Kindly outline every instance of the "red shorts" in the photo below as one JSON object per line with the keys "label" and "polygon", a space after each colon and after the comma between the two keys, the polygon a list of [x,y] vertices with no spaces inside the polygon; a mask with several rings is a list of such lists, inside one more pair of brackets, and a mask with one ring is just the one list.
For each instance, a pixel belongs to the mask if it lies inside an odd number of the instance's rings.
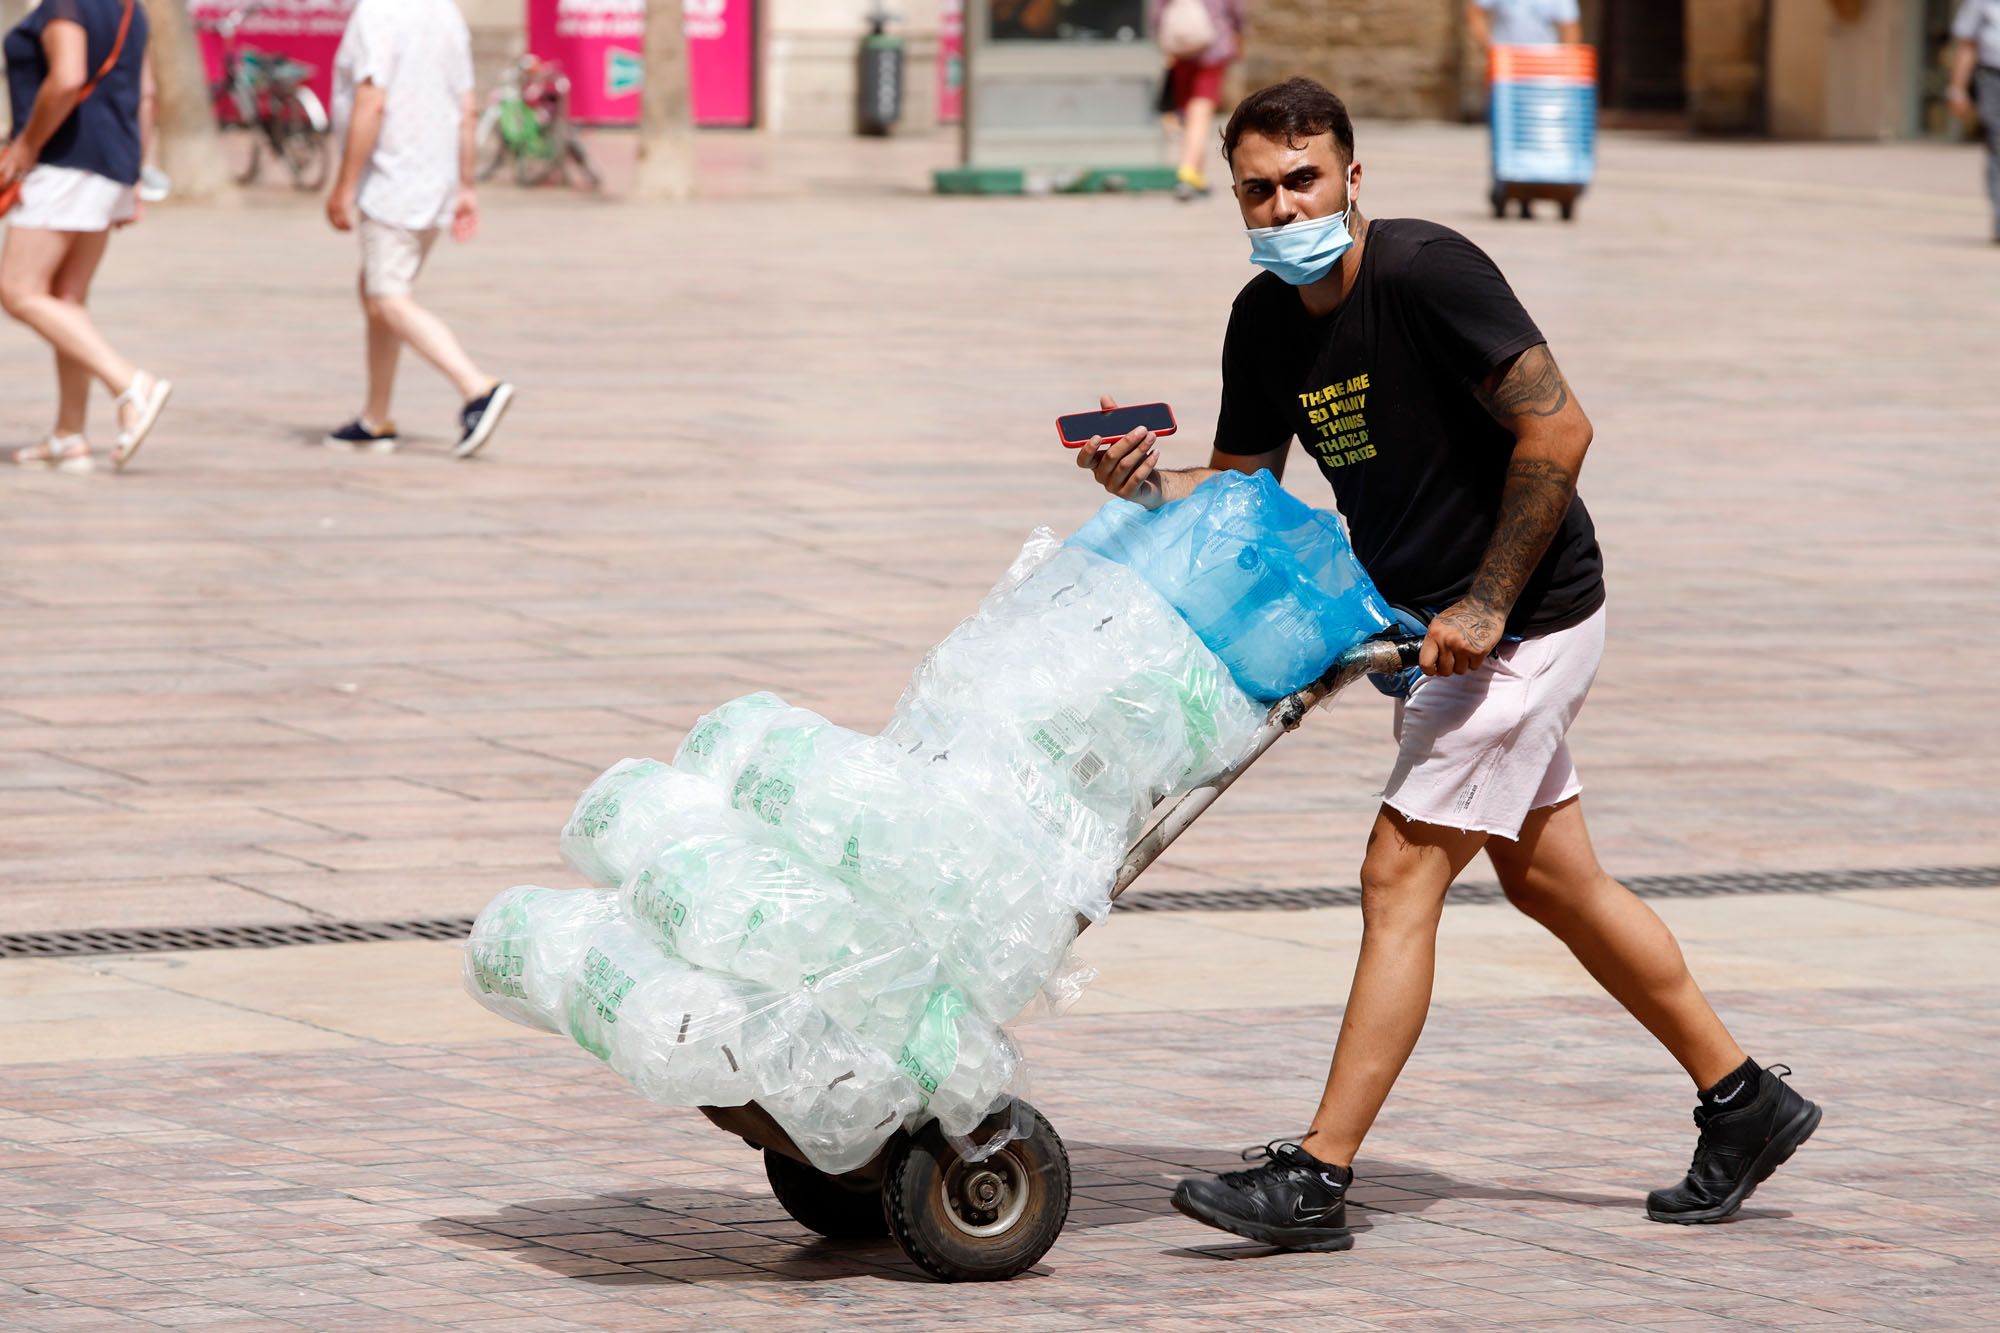
{"label": "red shorts", "polygon": [[1173,102],[1176,111],[1184,111],[1190,101],[1199,98],[1215,104],[1221,100],[1222,79],[1229,62],[1225,61],[1211,64],[1203,64],[1190,60],[1181,59],[1173,61],[1171,75]]}

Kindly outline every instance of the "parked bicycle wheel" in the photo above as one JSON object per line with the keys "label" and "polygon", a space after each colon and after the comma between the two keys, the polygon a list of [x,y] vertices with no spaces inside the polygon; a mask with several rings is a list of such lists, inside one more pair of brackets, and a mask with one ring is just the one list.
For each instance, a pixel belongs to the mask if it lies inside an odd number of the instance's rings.
{"label": "parked bicycle wheel", "polygon": [[595,191],[602,188],[602,177],[591,161],[580,139],[571,131],[565,144],[565,152],[569,163],[581,174],[585,188]]}
{"label": "parked bicycle wheel", "polygon": [[514,174],[517,185],[526,188],[534,188],[546,182],[559,169],[562,159],[545,143],[540,145],[541,151],[533,152],[516,151],[514,158]]}
{"label": "parked bicycle wheel", "polygon": [[331,165],[331,141],[310,107],[295,90],[275,100],[272,107],[272,120],[268,129],[274,148],[286,165],[295,188],[308,192],[317,191],[325,184]]}
{"label": "parked bicycle wheel", "polygon": [[490,102],[482,111],[475,130],[475,179],[481,182],[489,180],[505,162],[508,147],[501,129],[501,108],[497,102]]}

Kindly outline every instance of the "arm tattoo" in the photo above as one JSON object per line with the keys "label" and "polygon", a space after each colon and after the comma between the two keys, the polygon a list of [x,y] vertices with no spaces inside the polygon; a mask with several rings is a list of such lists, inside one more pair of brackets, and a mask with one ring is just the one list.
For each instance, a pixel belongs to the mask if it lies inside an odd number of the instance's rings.
{"label": "arm tattoo", "polygon": [[1575,491],[1575,475],[1558,463],[1540,459],[1515,459],[1508,468],[1496,524],[1467,599],[1503,621],[1566,516]]}
{"label": "arm tattoo", "polygon": [[1490,380],[1475,387],[1475,395],[1488,412],[1504,426],[1521,417],[1555,417],[1571,402],[1568,387],[1546,344],[1537,344],[1518,355],[1495,383]]}

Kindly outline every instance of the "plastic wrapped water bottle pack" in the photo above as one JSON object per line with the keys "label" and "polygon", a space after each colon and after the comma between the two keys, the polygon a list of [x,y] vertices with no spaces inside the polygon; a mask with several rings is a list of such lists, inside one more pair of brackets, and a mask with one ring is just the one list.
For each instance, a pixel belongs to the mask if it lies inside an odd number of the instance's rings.
{"label": "plastic wrapped water bottle pack", "polygon": [[[968,1135],[1018,1087],[1024,1061],[1003,1025],[1037,1005],[1059,1009],[1090,980],[1068,951],[1080,926],[1105,915],[1118,865],[1156,803],[1243,761],[1265,714],[1239,682],[1298,670],[1297,636],[1279,643],[1267,629],[1233,660],[1217,653],[1148,579],[1147,541],[1184,541],[1183,502],[1140,520],[1099,514],[1122,559],[1040,531],[977,611],[925,657],[880,736],[859,734],[765,692],[727,702],[695,723],[671,761],[623,759],[586,788],[559,838],[563,857],[594,889],[509,888],[479,915],[465,949],[466,986],[481,1004],[521,1024],[565,1034],[653,1101],[684,1107],[760,1104],[821,1171],[848,1172],[870,1161],[896,1131],[934,1118],[948,1135]],[[1241,503],[1221,487],[1202,506]]]}

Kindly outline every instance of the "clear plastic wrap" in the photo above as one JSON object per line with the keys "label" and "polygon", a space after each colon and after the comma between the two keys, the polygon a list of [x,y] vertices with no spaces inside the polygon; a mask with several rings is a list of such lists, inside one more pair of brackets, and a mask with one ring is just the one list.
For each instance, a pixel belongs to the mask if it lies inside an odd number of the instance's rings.
{"label": "clear plastic wrap", "polygon": [[925,658],[882,736],[859,735],[767,692],[729,701],[695,723],[671,764],[626,759],[591,783],[562,832],[562,852],[575,867],[618,891],[509,890],[482,913],[467,947],[467,983],[481,1002],[515,1020],[566,1033],[654,1101],[680,1106],[760,1104],[819,1169],[837,1174],[866,1164],[899,1128],[931,1120],[976,1158],[1018,1132],[1000,1112],[1024,1084],[1023,1058],[1002,1024],[1067,1008],[1095,972],[1066,956],[1081,924],[1104,917],[1118,864],[1157,801],[1242,760],[1264,716],[1162,596],[1121,564],[1039,532],[975,613]]}
{"label": "clear plastic wrap", "polygon": [[1012,773],[1031,806],[1046,812],[1054,801],[1072,801],[1106,821],[1126,845],[1135,836],[1159,799],[1242,758],[1263,715],[1228,678],[1226,670],[1173,610],[1133,572],[1082,548],[1069,547],[1043,559],[1015,583],[1005,583],[924,659],[884,734],[919,753],[984,754],[990,766]]}
{"label": "clear plastic wrap", "polygon": [[696,721],[678,749],[672,765],[678,770],[706,778],[726,793],[733,785],[751,751],[766,732],[773,726],[823,724],[825,720],[806,710],[793,708],[771,692],[758,692],[729,701]]}
{"label": "clear plastic wrap", "polygon": [[817,1022],[804,1028],[800,1060],[791,1073],[786,1088],[758,1100],[820,1171],[837,1174],[864,1166],[919,1109],[921,1098],[917,1087],[882,1049],[863,1043],[839,1025],[820,1015]]}
{"label": "clear plastic wrap", "polygon": [[615,920],[594,932],[569,976],[562,996],[566,1029],[572,1040],[604,1061],[649,1099],[677,1106],[733,1106],[783,1091],[795,1081],[803,1044],[812,1032],[817,1013],[803,991],[781,992],[698,967],[667,953],[652,939],[623,920]]}
{"label": "clear plastic wrap", "polygon": [[564,1031],[563,993],[569,974],[598,929],[618,918],[617,894],[610,890],[563,890],[519,885],[496,896],[477,916],[464,947],[463,973],[466,989],[482,1006],[523,1025],[557,1033]]}
{"label": "clear plastic wrap", "polygon": [[1267,470],[1248,477],[1228,471],[1203,483],[1187,497],[1152,510],[1126,501],[1111,500],[1069,542],[1134,570],[1173,607],[1225,664],[1240,687],[1257,699],[1273,700],[1311,683],[1346,649],[1393,624],[1393,613],[1353,553],[1335,515],[1309,507],[1284,491]]}
{"label": "clear plastic wrap", "polygon": [[719,970],[774,988],[793,988],[841,957],[856,926],[852,894],[832,878],[780,848],[752,841],[747,831],[668,836],[620,890],[626,913],[673,953],[699,966]]}
{"label": "clear plastic wrap", "polygon": [[560,849],[565,861],[595,883],[613,888],[625,882],[645,853],[671,829],[725,809],[723,794],[714,783],[652,759],[627,758],[610,768],[586,789],[561,833]]}
{"label": "clear plastic wrap", "polygon": [[973,1009],[955,986],[943,985],[931,992],[919,1021],[898,1054],[897,1065],[915,1083],[925,1102],[924,1108],[948,1135],[968,1135],[1007,1093],[1021,1064],[1018,1049],[1004,1032]]}

